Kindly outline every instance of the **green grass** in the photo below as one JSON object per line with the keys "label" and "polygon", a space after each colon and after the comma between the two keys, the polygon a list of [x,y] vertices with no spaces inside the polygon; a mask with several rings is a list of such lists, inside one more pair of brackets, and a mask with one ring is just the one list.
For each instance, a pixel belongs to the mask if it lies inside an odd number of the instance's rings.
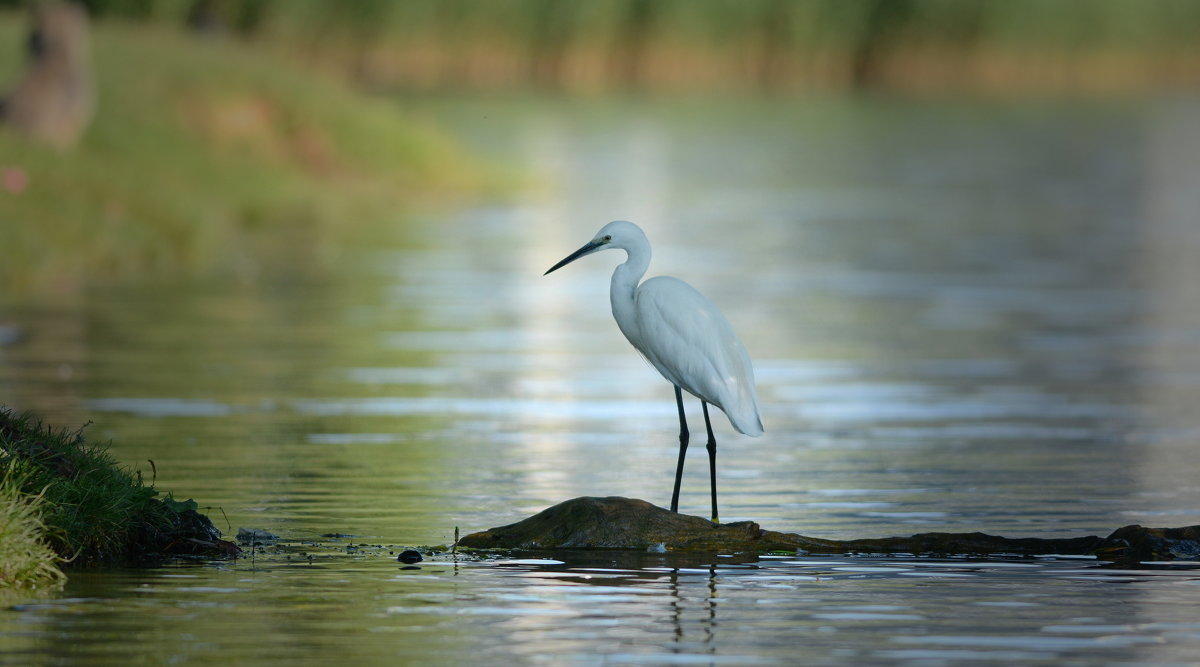
{"label": "green grass", "polygon": [[[334,77],[233,39],[203,39],[163,25],[104,22],[94,24],[92,46],[99,104],[94,120],[78,147],[66,153],[41,146],[0,127],[0,168],[21,169],[28,175],[28,187],[18,195],[0,191],[0,285],[39,292],[47,288],[60,291],[101,279],[152,275],[242,271],[274,253],[281,258],[332,242],[366,224],[399,224],[414,202],[477,189],[481,182],[479,170],[429,121],[405,117],[397,104],[357,92]],[[12,85],[19,75],[25,28],[24,15],[0,12],[0,91]]]}
{"label": "green grass", "polygon": [[[141,475],[119,467],[103,446],[86,440],[82,431],[54,430],[28,414],[17,414],[0,407],[0,470],[3,474],[4,507],[0,509],[10,523],[41,534],[39,538],[61,558],[76,564],[124,562],[138,557],[160,545],[160,537],[176,530],[180,516],[165,502],[157,499],[157,490],[146,484]],[[31,507],[40,511],[41,527],[31,517]]]}
{"label": "green grass", "polygon": [[47,529],[41,516],[45,505],[43,494],[30,495],[22,490],[28,485],[21,475],[9,470],[0,479],[0,596],[6,591],[25,591],[58,590],[66,579],[58,565],[62,559],[50,546],[47,539]]}

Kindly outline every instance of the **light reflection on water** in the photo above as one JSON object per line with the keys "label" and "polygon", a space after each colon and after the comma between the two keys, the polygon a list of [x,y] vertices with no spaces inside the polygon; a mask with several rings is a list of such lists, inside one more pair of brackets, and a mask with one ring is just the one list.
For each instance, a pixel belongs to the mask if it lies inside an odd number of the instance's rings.
{"label": "light reflection on water", "polygon": [[[399,566],[388,548],[370,547],[351,554],[319,554],[314,558],[272,556],[215,565],[178,565],[162,569],[110,574],[82,573],[72,584],[73,597],[23,606],[18,613],[26,630],[7,644],[9,654],[100,661],[129,658],[129,641],[150,642],[164,659],[173,656],[202,661],[234,658],[259,664],[310,664],[335,656],[346,661],[419,660],[437,664],[488,662],[510,664],[956,664],[978,660],[1009,664],[1188,663],[1200,659],[1200,624],[1192,613],[1199,579],[1189,570],[1109,570],[1083,558],[994,561],[894,558],[730,557],[682,558],[629,553],[559,554],[485,561],[453,561],[447,556],[415,566]],[[64,633],[93,640],[72,645],[56,641]],[[368,592],[352,582],[364,579],[373,582]],[[150,620],[143,609],[158,610]]]}
{"label": "light reflection on water", "polygon": [[[545,181],[529,198],[417,220],[375,248],[348,250],[339,270],[294,281],[121,287],[60,308],[21,304],[1,314],[28,330],[27,342],[0,348],[0,402],[37,409],[62,425],[94,420],[90,435],[114,440],[113,454],[148,474],[152,458],[159,487],[210,506],[220,528],[258,527],[299,540],[342,532],[372,543],[448,544],[454,532],[501,525],[578,495],[622,495],[666,503],[674,467],[676,420],[670,388],[628,348],[610,318],[606,288],[616,254],[597,255],[546,278],[540,274],[612,218],[642,222],[656,250],[650,273],[684,276],[721,305],[754,357],[767,434],[750,440],[717,419],[722,517],[829,539],[975,529],[1004,535],[1058,537],[1105,534],[1123,524],[1200,524],[1195,443],[1200,433],[1200,281],[1191,252],[1200,249],[1190,155],[1162,136],[1189,136],[1188,115],[1169,108],[814,104],[714,106],[703,113],[650,104],[591,109],[552,104],[451,104],[433,109],[496,159],[523,162]],[[150,653],[203,657],[220,648],[250,659],[303,662],[306,656],[457,658],[490,653],[524,662],[903,662],[1194,661],[1200,630],[1177,612],[1199,601],[1189,575],[1098,571],[1060,562],[961,564],[914,560],[772,560],[672,568],[658,561],[551,565],[470,563],[403,571],[380,555],[306,563],[228,564],[80,575],[61,600],[2,617],[0,635],[54,633],[99,656],[118,649],[106,633],[130,630]],[[693,451],[681,497],[684,512],[707,512],[703,451]]]}

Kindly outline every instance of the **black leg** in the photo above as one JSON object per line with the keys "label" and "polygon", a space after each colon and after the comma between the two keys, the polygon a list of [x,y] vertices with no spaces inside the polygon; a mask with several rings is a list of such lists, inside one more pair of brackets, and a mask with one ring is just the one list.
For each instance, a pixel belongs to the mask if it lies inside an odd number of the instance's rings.
{"label": "black leg", "polygon": [[675,385],[675,395],[677,402],[678,412],[680,423],[680,433],[679,437],[680,445],[676,476],[674,484],[671,506],[671,511],[677,513],[686,450],[689,442],[689,435],[683,406],[681,388]]}
{"label": "black leg", "polygon": [[714,435],[711,426],[707,406],[707,402],[702,401],[703,411],[708,439],[707,445],[707,449],[709,456],[711,489],[712,511],[712,521],[719,524],[719,519],[717,503],[716,480],[716,444]]}

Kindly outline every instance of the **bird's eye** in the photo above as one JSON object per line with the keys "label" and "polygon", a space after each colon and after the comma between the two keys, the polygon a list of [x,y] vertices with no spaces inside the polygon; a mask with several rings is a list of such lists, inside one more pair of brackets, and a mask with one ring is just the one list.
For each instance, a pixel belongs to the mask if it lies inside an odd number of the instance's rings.
{"label": "bird's eye", "polygon": [[612,238],[612,236],[610,235],[606,235],[602,238],[604,242],[611,242]]}

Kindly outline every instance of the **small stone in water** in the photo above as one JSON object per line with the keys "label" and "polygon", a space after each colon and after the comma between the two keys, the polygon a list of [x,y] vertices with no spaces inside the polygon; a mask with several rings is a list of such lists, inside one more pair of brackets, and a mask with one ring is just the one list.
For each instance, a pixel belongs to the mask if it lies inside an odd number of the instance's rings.
{"label": "small stone in water", "polygon": [[397,558],[398,561],[408,564],[418,563],[424,559],[419,552],[415,550],[404,550]]}

